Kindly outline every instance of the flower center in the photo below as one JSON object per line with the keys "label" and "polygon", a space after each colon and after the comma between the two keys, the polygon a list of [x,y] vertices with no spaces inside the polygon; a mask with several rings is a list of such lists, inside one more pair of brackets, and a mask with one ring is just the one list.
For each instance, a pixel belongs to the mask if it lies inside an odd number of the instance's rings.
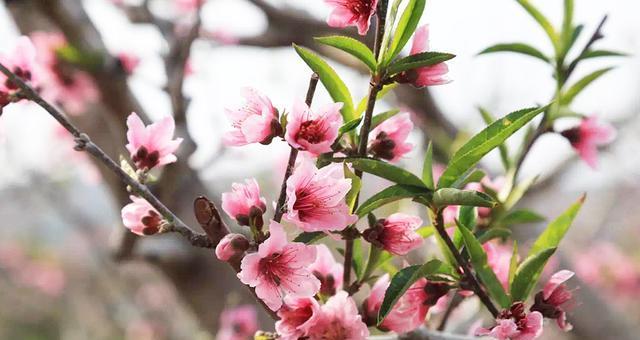
{"label": "flower center", "polygon": [[321,142],[327,130],[321,120],[310,120],[302,123],[299,131],[296,136],[297,139],[304,139],[310,143],[315,144]]}
{"label": "flower center", "polygon": [[347,3],[346,6],[353,13],[358,16],[369,16],[372,12],[372,0],[352,0]]}
{"label": "flower center", "polygon": [[133,161],[138,169],[145,169],[149,170],[156,166],[159,162],[160,155],[158,151],[149,152],[145,146],[141,146],[136,153],[132,158]]}
{"label": "flower center", "polygon": [[369,147],[369,151],[375,156],[383,159],[390,160],[394,158],[394,151],[396,144],[385,132],[381,132],[377,135],[375,140],[371,142],[371,146]]}
{"label": "flower center", "polygon": [[142,218],[141,221],[145,228],[143,228],[142,233],[145,235],[153,235],[159,231],[162,220],[161,216],[153,210],[149,210],[147,215]]}

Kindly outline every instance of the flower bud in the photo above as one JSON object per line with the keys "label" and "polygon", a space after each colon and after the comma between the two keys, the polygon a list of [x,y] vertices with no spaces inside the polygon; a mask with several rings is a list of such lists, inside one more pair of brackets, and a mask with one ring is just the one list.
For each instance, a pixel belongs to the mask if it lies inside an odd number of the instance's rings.
{"label": "flower bud", "polygon": [[244,235],[231,233],[233,234],[227,234],[218,244],[215,251],[217,258],[223,261],[227,261],[233,257],[240,255],[246,251],[249,248],[250,244],[248,240]]}

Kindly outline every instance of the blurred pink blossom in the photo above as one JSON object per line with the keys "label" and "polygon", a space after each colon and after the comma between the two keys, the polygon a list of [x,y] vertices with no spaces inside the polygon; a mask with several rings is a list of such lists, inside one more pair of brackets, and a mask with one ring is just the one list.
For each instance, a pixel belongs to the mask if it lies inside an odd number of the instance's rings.
{"label": "blurred pink blossom", "polygon": [[474,334],[478,336],[489,336],[499,340],[531,340],[536,339],[542,334],[543,326],[543,317],[541,313],[537,312],[526,313],[524,305],[521,301],[512,305],[510,309],[503,311],[496,319],[496,325],[489,329],[483,328],[478,328]]}
{"label": "blurred pink blossom", "polygon": [[173,139],[175,125],[173,117],[166,117],[159,122],[146,126],[135,112],[131,112],[127,120],[128,129],[127,134],[128,143],[126,147],[129,152],[132,159],[138,169],[150,170],[156,166],[161,166],[175,162],[178,158],[173,154],[177,150],[183,139],[179,138]]}
{"label": "blurred pink blossom", "polygon": [[287,118],[287,122],[285,138],[290,145],[297,149],[308,152],[315,156],[331,151],[331,147],[338,135],[338,131],[342,123],[342,118],[340,111],[343,103],[333,103],[325,106],[318,110],[312,111],[303,101],[297,101]]}
{"label": "blurred pink blossom", "polygon": [[320,313],[320,306],[316,300],[312,297],[298,298],[291,298],[287,297],[284,304],[277,314],[280,320],[276,321],[275,327],[282,340],[297,340],[301,337],[305,336],[315,320],[314,316]]}
{"label": "blurred pink blossom", "polygon": [[616,129],[608,123],[598,120],[595,116],[591,116],[582,120],[579,126],[560,132],[568,140],[579,155],[589,166],[596,169],[598,161],[598,147],[611,143],[616,138]]}
{"label": "blurred pink blossom", "polygon": [[351,187],[351,180],[344,178],[343,165],[334,163],[318,170],[311,160],[303,160],[295,170],[293,174],[287,181],[287,212],[284,217],[288,222],[293,223],[301,229],[308,232],[317,231],[331,231],[340,230],[357,221],[357,217],[350,214],[350,210],[345,201],[345,197]]}
{"label": "blurred pink blossom", "polygon": [[137,56],[131,53],[125,52],[121,52],[117,54],[117,56],[118,60],[127,74],[129,75],[133,74],[133,73],[140,63],[140,58]]}
{"label": "blurred pink blossom", "polygon": [[407,139],[414,126],[410,118],[410,113],[403,113],[387,119],[371,131],[373,138],[369,143],[369,151],[375,156],[393,162],[397,162],[400,158],[413,149],[413,145],[406,142]]}
{"label": "blurred pink blossom", "polygon": [[311,320],[309,321],[311,325],[307,335],[309,340],[364,340],[370,334],[367,327],[359,313],[355,303],[349,295],[344,291],[340,291],[330,298],[321,308],[321,312],[314,314]]}
{"label": "blurred pink blossom", "polygon": [[[37,79],[38,71],[36,68],[36,51],[34,46],[29,38],[25,36],[21,36],[16,42],[12,51],[8,54],[0,54],[0,63],[11,71],[22,80],[33,86],[37,86]],[[0,73],[0,113],[4,106],[12,102],[20,101],[13,97],[19,89],[16,84],[11,81],[2,73]]]}
{"label": "blurred pink blossom", "polygon": [[320,293],[326,296],[331,296],[333,295],[342,288],[343,272],[343,265],[335,260],[335,259],[328,247],[324,244],[320,244],[316,246],[315,245],[317,254],[315,262],[311,264],[309,268],[314,275],[320,280],[321,284]]}
{"label": "blurred pink blossom", "polygon": [[277,311],[282,305],[284,296],[299,297],[312,297],[320,290],[320,282],[311,272],[308,267],[316,259],[316,248],[298,242],[288,243],[286,235],[281,225],[272,220],[269,229],[270,235],[268,239],[259,245],[258,252],[248,254],[241,260],[241,271],[237,275],[243,283],[255,288],[256,294],[270,309]]}
{"label": "blurred pink blossom", "polygon": [[325,2],[334,8],[327,20],[328,26],[342,28],[350,26],[357,26],[359,35],[366,35],[369,29],[371,18],[376,11],[376,8],[378,0],[325,0]]}
{"label": "blurred pink blossom", "polygon": [[[410,83],[417,87],[421,87],[446,84],[451,81],[444,77],[448,72],[448,67],[446,63],[442,62],[434,65],[422,67],[404,72],[400,74],[398,81],[402,83]],[[429,51],[429,29],[428,24],[416,29],[410,54],[413,55]]]}
{"label": "blurred pink blossom", "polygon": [[510,263],[513,252],[511,247],[493,242],[488,242],[482,245],[487,255],[487,261],[489,266],[495,273],[498,279],[504,288],[508,290],[509,284],[509,277]]}
{"label": "blurred pink blossom", "polygon": [[257,314],[254,305],[242,305],[234,308],[226,309],[221,313],[220,320],[220,330],[216,336],[216,340],[244,340],[252,338],[254,334],[258,329]]}
{"label": "blurred pink blossom", "polygon": [[567,270],[561,270],[554,274],[545,285],[542,291],[536,294],[534,304],[530,310],[539,312],[545,317],[555,319],[561,330],[569,331],[573,328],[571,324],[566,321],[566,309],[571,307],[573,294],[564,283],[574,276],[574,272]]}

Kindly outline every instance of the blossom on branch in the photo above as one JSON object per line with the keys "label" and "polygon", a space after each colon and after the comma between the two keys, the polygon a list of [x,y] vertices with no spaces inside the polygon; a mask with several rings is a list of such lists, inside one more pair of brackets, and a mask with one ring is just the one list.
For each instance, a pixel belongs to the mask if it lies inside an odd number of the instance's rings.
{"label": "blossom on branch", "polygon": [[320,306],[314,297],[305,297],[303,298],[285,298],[285,304],[279,309],[277,314],[280,320],[276,321],[275,327],[278,334],[282,340],[297,340],[300,338],[305,336],[320,312]]}
{"label": "blossom on branch", "polygon": [[[7,55],[0,55],[0,63],[6,67],[23,81],[32,85],[37,85],[36,80],[36,66],[35,61],[36,55],[36,51],[30,39],[26,36],[22,36],[17,41],[12,51]],[[18,86],[2,73],[0,73],[0,113],[2,108],[10,103],[18,101],[22,99],[16,96],[19,91]]]}
{"label": "blossom on branch", "polygon": [[143,236],[146,235],[152,235],[158,233],[161,227],[164,222],[163,218],[154,207],[151,206],[145,199],[135,196],[130,196],[132,203],[127,204],[126,206],[122,208],[121,213],[122,220],[125,227],[135,234]]}
{"label": "blossom on branch", "polygon": [[258,329],[257,314],[254,305],[243,305],[229,309],[225,309],[220,316],[220,329],[216,336],[216,340],[244,340],[253,336]]}
{"label": "blossom on branch", "polygon": [[145,126],[139,116],[133,111],[127,119],[127,124],[128,128],[127,135],[128,143],[126,147],[129,152],[132,159],[138,169],[143,170],[149,170],[157,166],[161,166],[175,162],[178,158],[173,154],[177,150],[183,139],[179,138],[173,139],[175,124],[173,117],[166,117],[159,122]]}
{"label": "blossom on branch", "polygon": [[368,329],[361,316],[353,299],[344,291],[340,291],[329,299],[321,308],[321,312],[316,314],[310,321],[311,325],[307,334],[308,340],[364,340],[369,334]]}
{"label": "blossom on branch", "polygon": [[597,168],[598,156],[598,147],[611,143],[615,139],[616,131],[614,127],[607,123],[598,120],[596,117],[592,116],[582,120],[579,126],[560,132],[571,144],[581,158],[593,169]]}
{"label": "blossom on branch", "polygon": [[255,288],[256,295],[273,311],[279,310],[283,303],[283,298],[287,296],[296,297],[312,297],[320,290],[320,282],[311,272],[308,267],[316,259],[316,248],[297,242],[288,243],[283,227],[275,221],[271,221],[269,228],[270,237],[259,246],[258,252],[246,255],[241,261],[241,270],[238,274],[239,279],[244,283]]}
{"label": "blossom on branch", "polygon": [[[446,63],[442,62],[434,65],[421,67],[401,73],[398,78],[398,82],[403,83],[410,83],[416,87],[421,87],[446,84],[451,81],[444,77],[448,72],[448,67]],[[409,54],[413,55],[429,51],[429,32],[428,25],[424,25],[416,30],[413,41],[412,49]]]}
{"label": "blossom on branch", "polygon": [[401,157],[413,149],[413,145],[405,141],[414,127],[410,117],[409,113],[404,113],[390,118],[386,120],[372,130],[371,134],[374,138],[369,141],[368,149],[373,156],[394,162],[398,161]]}
{"label": "blossom on branch", "polygon": [[287,117],[287,124],[285,138],[291,146],[302,151],[306,151],[315,156],[331,151],[331,146],[337,138],[340,126],[342,125],[342,118],[340,111],[343,103],[335,103],[327,105],[320,109],[314,112],[303,102],[299,101],[294,104],[292,112]]}
{"label": "blossom on branch", "polygon": [[350,210],[344,198],[351,188],[351,180],[344,178],[343,166],[339,164],[331,164],[320,169],[316,168],[315,164],[310,160],[303,160],[299,166],[295,169],[293,174],[287,181],[287,212],[284,216],[285,220],[294,224],[304,231],[310,232],[315,231],[338,231],[357,221],[357,216],[350,214]]}
{"label": "blossom on branch", "polygon": [[246,103],[243,107],[234,109],[226,109],[225,111],[232,123],[233,130],[226,133],[223,137],[224,144],[230,146],[241,146],[253,143],[269,144],[273,137],[280,135],[283,131],[278,120],[278,112],[273,106],[269,98],[263,95],[254,89],[250,88],[245,88],[242,95],[246,98]]}
{"label": "blossom on branch", "polygon": [[222,208],[229,216],[237,221],[241,225],[249,226],[253,223],[257,228],[262,228],[262,216],[266,210],[266,202],[265,198],[260,196],[260,188],[256,180],[252,178],[245,180],[245,184],[239,183],[232,183],[232,192],[226,192],[222,194]]}
{"label": "blossom on branch", "polygon": [[359,35],[366,35],[369,29],[371,18],[375,13],[378,0],[325,0],[326,3],[334,7],[334,8],[327,20],[328,26],[342,28],[350,26],[357,26]]}
{"label": "blossom on branch", "polygon": [[227,261],[235,257],[242,255],[250,246],[250,242],[244,235],[240,234],[231,233],[224,236],[220,241],[216,247],[215,252],[217,258],[222,261]]}
{"label": "blossom on branch", "polygon": [[396,213],[389,216],[385,219],[378,220],[374,226],[364,231],[364,238],[373,245],[388,251],[395,255],[403,256],[422,245],[424,239],[415,231],[422,226],[422,220],[418,217],[400,213]]}
{"label": "blossom on branch", "polygon": [[521,302],[516,302],[508,309],[503,311],[496,319],[496,325],[490,329],[480,328],[474,334],[478,336],[489,336],[499,340],[532,340],[537,338],[542,334],[543,328],[543,317],[541,313],[536,311],[530,313],[526,313],[524,304]]}
{"label": "blossom on branch", "polygon": [[566,310],[568,303],[572,301],[573,297],[572,291],[570,291],[564,283],[572,277],[574,276],[574,272],[567,270],[561,270],[551,276],[549,280],[545,285],[542,291],[535,295],[535,302],[530,311],[535,311],[539,312],[545,317],[555,319],[559,327],[565,331],[569,331],[573,328],[571,324],[566,321]]}
{"label": "blossom on branch", "polygon": [[343,274],[344,267],[341,263],[337,262],[328,247],[324,244],[316,245],[317,255],[315,262],[310,267],[310,269],[315,276],[320,280],[321,284],[320,293],[325,296],[331,296],[333,295],[342,288]]}

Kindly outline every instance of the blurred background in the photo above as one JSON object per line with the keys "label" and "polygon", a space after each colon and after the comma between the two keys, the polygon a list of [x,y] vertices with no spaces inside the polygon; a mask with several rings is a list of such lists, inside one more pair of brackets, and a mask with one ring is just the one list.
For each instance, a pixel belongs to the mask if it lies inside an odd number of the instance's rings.
{"label": "blurred background", "polygon": [[[322,49],[313,43],[312,36],[338,33],[323,23],[330,10],[322,0],[207,0],[198,16],[185,0],[114,1],[104,0],[5,0],[0,6],[0,54],[8,53],[19,36],[40,31],[62,32],[76,48],[108,57],[101,67],[86,71],[98,95],[87,101],[70,117],[113,157],[125,153],[125,117],[133,110],[152,120],[173,114],[181,137],[185,138],[178,163],[168,167],[153,189],[180,216],[193,225],[192,202],[201,193],[216,201],[232,182],[256,176],[268,201],[275,200],[289,150],[284,142],[227,149],[221,143],[221,134],[230,127],[223,108],[241,105],[240,89],[249,85],[268,95],[279,110],[288,110],[294,100],[304,97],[310,72],[290,46],[292,41],[315,49],[329,59],[359,101],[367,92],[368,78],[345,54]],[[174,234],[137,240],[121,225],[120,209],[128,200],[127,193],[113,176],[73,149],[73,142],[44,111],[26,102],[7,106],[0,120],[0,339],[214,339],[220,328],[220,311],[253,301],[228,267],[216,261],[211,251],[195,249]],[[603,16],[609,14],[599,48],[626,52],[629,57],[592,59],[576,69],[576,78],[605,66],[617,66],[576,98],[574,110],[611,122],[619,130],[616,141],[601,152],[598,170],[589,169],[560,135],[546,134],[535,146],[523,167],[522,177],[541,175],[537,183],[520,204],[553,219],[583,192],[588,192],[587,202],[556,257],[557,266],[577,271],[577,305],[569,315],[575,331],[561,335],[548,326],[547,339],[635,339],[640,327],[640,310],[636,302],[640,295],[640,211],[634,206],[640,198],[640,58],[640,2],[576,0],[575,22],[585,24],[585,31],[576,44],[582,47]],[[403,86],[385,98],[378,111],[397,106],[411,113],[416,127],[411,139],[416,149],[401,162],[416,172],[420,167],[426,142],[433,139],[439,159],[443,161],[456,142],[484,127],[478,105],[500,116],[517,109],[547,102],[555,89],[550,67],[534,59],[510,54],[477,55],[483,48],[501,42],[522,41],[552,53],[544,33],[513,0],[430,0],[422,22],[430,24],[430,49],[457,54],[449,64],[451,83],[422,91]],[[557,25],[562,21],[562,2],[537,0],[532,2]],[[525,245],[545,224],[541,223],[514,227],[515,238]],[[500,157],[492,153],[481,165],[493,176],[501,175]],[[378,191],[383,183],[367,176],[365,196]],[[425,214],[407,202],[393,208],[418,214]],[[331,101],[325,90],[317,91],[316,105]],[[466,333],[462,322],[452,322],[449,330]],[[261,329],[272,329],[269,319],[260,313]],[[514,148],[520,144],[522,135],[516,135],[508,142]],[[474,314],[461,311],[458,319],[467,320]]]}

